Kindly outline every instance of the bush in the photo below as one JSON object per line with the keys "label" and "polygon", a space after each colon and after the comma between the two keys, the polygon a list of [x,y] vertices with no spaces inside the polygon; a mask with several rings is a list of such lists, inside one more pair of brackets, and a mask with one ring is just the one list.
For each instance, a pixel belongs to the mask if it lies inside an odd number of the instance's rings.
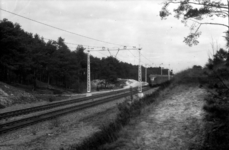
{"label": "bush", "polygon": [[204,70],[200,69],[197,69],[193,68],[191,69],[187,69],[180,72],[175,75],[173,79],[172,77],[172,80],[173,84],[199,84],[200,79],[201,80],[203,80],[207,77],[204,73]]}
{"label": "bush", "polygon": [[227,68],[220,67],[219,69],[213,71],[208,73],[208,77],[209,81],[206,84],[206,88],[207,86],[209,91],[213,91],[205,100],[206,102],[203,108],[204,109],[206,113],[205,122],[205,139],[202,147],[201,150],[228,150],[229,148],[229,142],[228,144],[229,138],[229,90],[227,86],[229,73]]}

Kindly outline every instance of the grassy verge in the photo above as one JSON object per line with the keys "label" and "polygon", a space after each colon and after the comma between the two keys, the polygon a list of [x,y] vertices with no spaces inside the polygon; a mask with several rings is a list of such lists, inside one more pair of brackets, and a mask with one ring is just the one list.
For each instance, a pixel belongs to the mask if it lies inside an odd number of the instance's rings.
{"label": "grassy verge", "polygon": [[68,149],[71,150],[101,150],[110,149],[106,147],[104,147],[105,144],[115,142],[118,138],[118,133],[122,128],[124,126],[128,124],[132,118],[134,118],[140,115],[141,113],[142,108],[143,108],[151,103],[153,103],[155,99],[163,89],[165,89],[170,83],[168,82],[163,84],[162,84],[158,90],[152,94],[145,97],[140,101],[135,101],[132,103],[125,102],[121,104],[118,105],[119,113],[115,121],[111,123],[106,126],[103,126],[99,132],[97,132],[90,137],[86,138],[82,143],[75,145],[70,146]]}
{"label": "grassy verge", "polygon": [[225,66],[218,69],[211,70],[207,69],[188,69],[181,72],[177,74],[174,78],[171,86],[174,86],[182,84],[191,85],[196,84],[201,87],[205,87],[209,94],[205,99],[205,103],[203,109],[205,111],[204,126],[205,126],[204,130],[204,138],[203,143],[196,149],[203,150],[228,150],[229,148],[229,91],[229,68]]}
{"label": "grassy verge", "polygon": [[197,148],[200,150],[228,150],[229,148],[229,91],[229,70],[227,67],[223,67],[219,69],[210,70],[206,69],[202,70],[203,69],[189,69],[181,72],[176,75],[174,79],[173,85],[182,84],[199,84],[201,88],[203,85],[210,94],[205,98],[205,103],[203,109],[205,111],[204,126],[205,126],[204,130],[204,139],[202,145]]}

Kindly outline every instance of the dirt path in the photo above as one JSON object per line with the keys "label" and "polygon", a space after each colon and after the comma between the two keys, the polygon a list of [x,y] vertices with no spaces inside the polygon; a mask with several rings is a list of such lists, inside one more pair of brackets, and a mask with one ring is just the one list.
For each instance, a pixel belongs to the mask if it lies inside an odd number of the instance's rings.
{"label": "dirt path", "polygon": [[116,146],[116,149],[135,150],[178,150],[195,149],[201,143],[203,132],[203,116],[204,114],[202,110],[204,96],[206,95],[206,92],[202,89],[195,87],[178,86],[180,87],[173,88],[169,93],[164,92],[164,100],[158,103],[158,105],[151,106],[146,109],[144,115],[140,117],[136,120],[121,133],[122,134]]}

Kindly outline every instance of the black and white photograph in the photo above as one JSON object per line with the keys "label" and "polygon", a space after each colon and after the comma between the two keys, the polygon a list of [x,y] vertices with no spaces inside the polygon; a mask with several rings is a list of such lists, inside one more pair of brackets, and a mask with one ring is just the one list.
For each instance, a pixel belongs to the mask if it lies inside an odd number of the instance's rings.
{"label": "black and white photograph", "polygon": [[0,150],[229,150],[229,0],[0,0]]}

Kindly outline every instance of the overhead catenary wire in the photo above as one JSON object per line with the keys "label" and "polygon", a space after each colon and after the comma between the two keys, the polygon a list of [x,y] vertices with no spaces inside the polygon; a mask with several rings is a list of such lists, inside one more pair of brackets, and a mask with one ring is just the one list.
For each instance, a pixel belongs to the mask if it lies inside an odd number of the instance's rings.
{"label": "overhead catenary wire", "polygon": [[101,51],[94,51],[92,52],[97,52],[102,55],[108,57],[109,57],[109,56],[105,54],[100,52]]}
{"label": "overhead catenary wire", "polygon": [[[74,43],[66,42],[64,41],[65,44],[75,45],[80,46],[78,45],[88,47],[92,48],[90,47],[97,48],[101,48],[103,47],[94,46],[86,45]],[[45,40],[55,41],[57,41],[52,39],[46,38],[42,38]]]}
{"label": "overhead catenary wire", "polygon": [[97,53],[99,53],[107,57],[109,57],[107,55],[100,52]]}
{"label": "overhead catenary wire", "polygon": [[[98,48],[101,50],[89,50],[92,52],[97,52],[102,55],[106,57],[110,57],[109,56],[103,53],[100,52],[103,51],[107,51],[108,53],[107,49],[101,49],[106,47],[100,47],[85,45],[73,43],[70,43],[65,41],[64,43],[67,44],[78,45],[85,46],[86,49],[87,47],[94,48]],[[134,54],[128,49],[126,49],[126,51],[130,51],[128,52],[134,56],[134,60],[136,60],[137,57],[133,55]],[[118,48],[112,47],[113,48],[108,48],[113,51],[117,51],[117,49],[121,49],[122,48]],[[70,50],[74,50],[73,49],[75,50],[76,47],[69,46],[67,45]],[[46,38],[42,37],[42,39],[46,40],[55,41],[55,40],[48,38]],[[123,57],[124,59],[124,56],[120,56]],[[122,61],[124,60],[119,60]]]}
{"label": "overhead catenary wire", "polygon": [[[94,38],[87,36],[79,34],[74,32],[59,28],[60,27],[56,27],[42,22],[29,18],[15,13],[4,9],[0,7],[0,11],[1,10],[8,13],[12,14],[25,19],[38,23],[52,28],[65,32],[75,35],[79,36],[80,37],[86,38],[92,40],[93,40],[104,43],[115,45],[121,46],[125,46],[126,48],[126,45],[119,44],[105,41]],[[102,48],[104,47],[92,46],[86,45],[73,43],[65,42],[66,44],[79,45],[80,45],[92,48],[92,47],[95,48]],[[134,54],[130,52],[130,49],[125,49],[128,50],[135,58],[137,57],[133,55]],[[151,62],[150,60],[145,57],[145,56],[141,54],[142,56]],[[131,47],[133,46],[129,46],[127,47]],[[50,40],[52,39],[47,39]],[[108,49],[111,50],[113,49]],[[46,39],[45,37],[44,39]]]}
{"label": "overhead catenary wire", "polygon": [[143,55],[141,53],[141,57],[142,56],[146,59],[151,63],[154,63],[152,61],[147,58]]}
{"label": "overhead catenary wire", "polygon": [[[73,45],[82,46],[85,48],[90,48],[91,49],[98,48],[103,49],[101,48],[115,49],[119,49],[117,48],[121,49],[118,47],[111,47],[97,46],[86,45],[74,43],[72,43],[64,41],[65,44]],[[48,38],[41,37],[45,40],[53,41],[57,41],[56,40]],[[69,45],[68,47],[70,47]]]}
{"label": "overhead catenary wire", "polygon": [[[103,46],[94,46],[81,44],[68,42],[64,41],[65,44],[73,45],[82,46],[86,48],[89,48],[87,47],[92,48],[101,48],[101,49],[105,47]],[[48,38],[41,37],[45,40],[56,41],[56,40]],[[120,47],[108,47],[106,48],[113,49],[111,48],[116,49],[114,48],[118,49]]]}
{"label": "overhead catenary wire", "polygon": [[136,58],[135,54],[134,56],[133,54],[130,50],[129,51],[133,56],[134,57]]}
{"label": "overhead catenary wire", "polygon": [[49,27],[54,28],[58,30],[59,30],[75,35],[85,38],[96,41],[109,44],[121,46],[127,46],[125,45],[119,44],[105,41],[101,40],[86,36],[73,32],[63,29],[62,29],[58,27],[53,26],[39,21],[26,17],[12,12],[4,9],[3,10],[0,6],[0,10],[1,10],[8,13],[15,15],[28,20],[44,25]]}

